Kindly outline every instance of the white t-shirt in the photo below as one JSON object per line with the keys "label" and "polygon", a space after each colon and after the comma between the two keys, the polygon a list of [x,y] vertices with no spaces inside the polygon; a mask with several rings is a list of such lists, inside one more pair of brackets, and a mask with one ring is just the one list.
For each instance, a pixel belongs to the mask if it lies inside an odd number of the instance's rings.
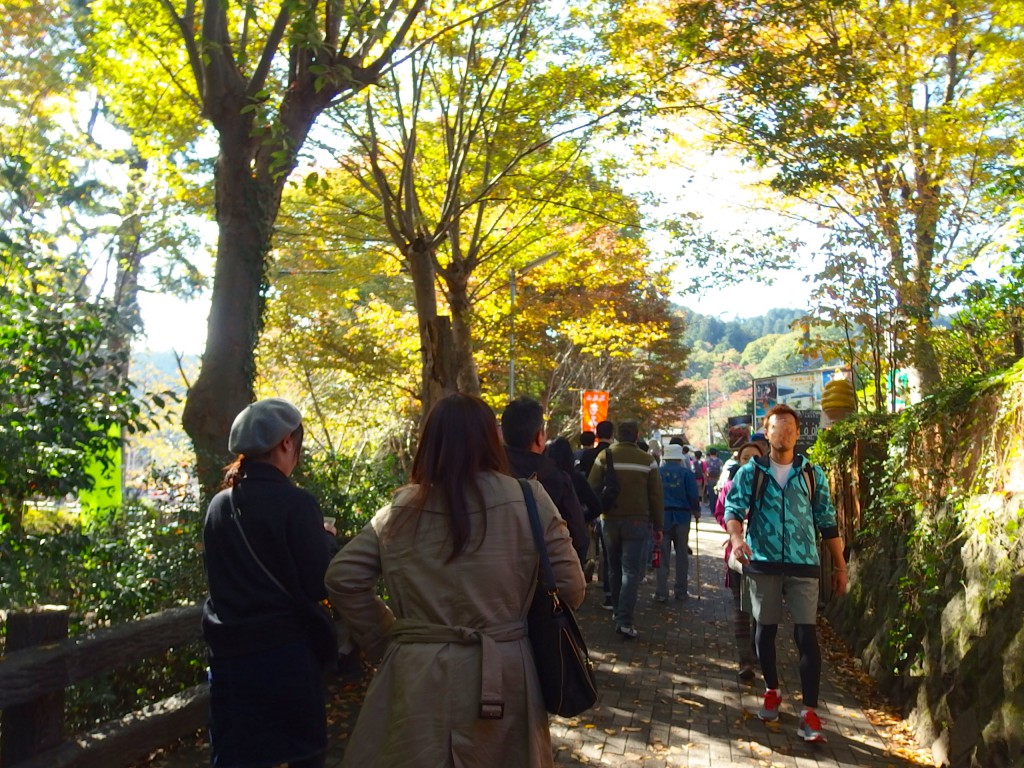
{"label": "white t-shirt", "polygon": [[784,489],[788,480],[793,463],[783,464],[776,463],[774,460],[770,460],[771,468],[773,474],[779,486]]}

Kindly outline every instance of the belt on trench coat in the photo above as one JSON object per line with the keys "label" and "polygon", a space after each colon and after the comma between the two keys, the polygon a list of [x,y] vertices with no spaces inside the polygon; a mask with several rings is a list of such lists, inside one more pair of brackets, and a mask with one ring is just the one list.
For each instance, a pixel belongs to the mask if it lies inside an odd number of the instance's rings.
{"label": "belt on trench coat", "polygon": [[496,643],[517,641],[527,636],[526,621],[511,622],[482,628],[475,628],[437,624],[416,619],[398,618],[391,626],[389,633],[391,641],[402,644],[429,643],[451,643],[467,645],[479,644],[481,648],[481,670],[480,717],[486,719],[502,719],[504,711],[504,704],[501,660]]}

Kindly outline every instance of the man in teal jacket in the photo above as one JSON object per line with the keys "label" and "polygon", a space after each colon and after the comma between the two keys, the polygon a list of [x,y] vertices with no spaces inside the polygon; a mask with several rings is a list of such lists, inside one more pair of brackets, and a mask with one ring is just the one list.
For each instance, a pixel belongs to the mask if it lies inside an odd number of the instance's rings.
{"label": "man in teal jacket", "polygon": [[820,565],[817,548],[817,533],[829,550],[835,567],[832,573],[834,594],[844,594],[847,586],[846,565],[827,479],[819,466],[808,466],[805,457],[794,452],[799,429],[796,411],[785,405],[776,405],[765,416],[765,433],[770,446],[768,461],[753,459],[738,471],[725,502],[725,519],[736,559],[743,564],[753,617],[757,623],[755,643],[767,691],[758,717],[766,721],[778,720],[781,697],[778,691],[776,638],[784,601],[794,619],[794,636],[799,652],[803,702],[798,733],[807,741],[825,741],[816,711],[821,672],[821,662],[816,626]]}

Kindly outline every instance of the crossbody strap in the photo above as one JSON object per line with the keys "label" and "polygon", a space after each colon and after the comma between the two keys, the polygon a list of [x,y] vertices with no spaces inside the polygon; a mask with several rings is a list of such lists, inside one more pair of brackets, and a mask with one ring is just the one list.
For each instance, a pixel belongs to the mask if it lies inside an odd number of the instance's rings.
{"label": "crossbody strap", "polygon": [[534,495],[528,482],[520,477],[518,481],[522,489],[529,516],[533,538],[539,554],[541,570],[541,583],[547,592],[557,599],[557,588],[546,545],[541,528],[538,511]]}
{"label": "crossbody strap", "polygon": [[230,499],[231,517],[234,522],[243,542],[253,559],[268,578],[275,586],[287,595],[293,600],[295,599],[291,592],[278,580],[264,564],[256,554],[244,532],[240,520],[240,516],[241,510],[236,498],[237,486],[232,486],[230,493]]}

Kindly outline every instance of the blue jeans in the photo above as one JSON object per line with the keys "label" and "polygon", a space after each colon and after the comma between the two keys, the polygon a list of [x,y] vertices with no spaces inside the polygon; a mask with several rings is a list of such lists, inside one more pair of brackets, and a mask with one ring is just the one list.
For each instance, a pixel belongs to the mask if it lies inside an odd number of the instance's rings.
{"label": "blue jeans", "polygon": [[595,525],[595,531],[600,541],[601,552],[600,561],[600,565],[601,571],[600,575],[603,592],[607,600],[611,600],[611,583],[609,573],[609,559],[607,547],[604,537],[604,519],[598,518]]}
{"label": "blue jeans", "polygon": [[611,585],[611,595],[614,608],[614,619],[618,625],[632,626],[640,581],[642,577],[642,555],[648,531],[648,520],[627,520],[605,519],[603,527],[604,538],[609,564],[609,574]]}
{"label": "blue jeans", "polygon": [[687,594],[688,584],[688,552],[687,545],[690,526],[690,518],[684,523],[677,523],[672,525],[664,531],[661,543],[661,561],[657,573],[656,596],[668,598],[668,581],[671,550],[674,545],[676,554],[675,565],[675,583],[674,587],[675,597],[681,597]]}
{"label": "blue jeans", "polygon": [[654,541],[653,526],[648,523],[643,549],[641,555],[641,563],[640,576],[642,581],[646,577],[647,571],[651,569],[652,554],[654,547]]}

